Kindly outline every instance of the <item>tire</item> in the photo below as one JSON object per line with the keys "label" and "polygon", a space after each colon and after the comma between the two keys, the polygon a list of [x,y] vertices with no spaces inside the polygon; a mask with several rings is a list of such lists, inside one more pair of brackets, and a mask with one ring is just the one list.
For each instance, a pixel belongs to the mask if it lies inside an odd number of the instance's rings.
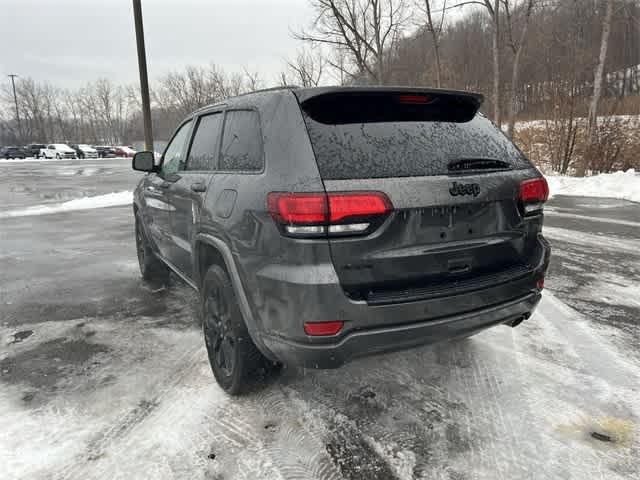
{"label": "tire", "polygon": [[212,265],[205,275],[201,292],[201,306],[203,330],[209,361],[215,378],[219,386],[230,395],[238,395],[246,392],[254,383],[261,369],[265,368],[266,361],[253,342],[248,332],[240,311],[230,279],[224,269],[217,265]]}
{"label": "tire", "polygon": [[136,248],[140,270],[142,277],[145,281],[157,283],[167,284],[169,277],[169,269],[154,253],[145,234],[138,214],[135,215],[135,226]]}

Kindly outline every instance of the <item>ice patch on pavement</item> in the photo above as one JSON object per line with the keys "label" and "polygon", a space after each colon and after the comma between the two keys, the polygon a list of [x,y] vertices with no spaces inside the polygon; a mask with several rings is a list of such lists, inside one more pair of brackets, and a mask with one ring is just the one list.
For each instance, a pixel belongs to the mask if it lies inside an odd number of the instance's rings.
{"label": "ice patch on pavement", "polygon": [[133,195],[131,191],[123,191],[89,197],[84,197],[56,204],[42,205],[38,205],[22,209],[0,212],[0,218],[8,218],[50,214],[78,210],[83,210],[116,206],[129,205],[133,203]]}
{"label": "ice patch on pavement", "polygon": [[631,221],[613,218],[591,216],[585,215],[573,214],[558,210],[552,207],[546,207],[545,210],[545,215],[556,216],[581,220],[585,220],[593,222],[608,223],[620,225],[636,227],[640,227],[640,222]]}
{"label": "ice patch on pavement", "polygon": [[83,176],[91,176],[101,172],[101,169],[97,168],[83,168],[79,169],[65,169],[57,172],[58,175],[65,176],[74,176],[78,175]]}
{"label": "ice patch on pavement", "polygon": [[368,441],[380,457],[385,459],[394,471],[399,480],[411,480],[415,478],[413,473],[416,466],[416,457],[415,453],[409,450],[399,448],[396,444],[383,445],[372,438],[367,438]]}
{"label": "ice patch on pavement", "polygon": [[550,192],[550,196],[559,195],[612,198],[621,199],[637,202],[640,202],[640,174],[636,173],[634,169],[630,169],[625,172],[620,171],[608,174],[603,174],[587,177],[550,176],[545,176],[549,184]]}
{"label": "ice patch on pavement", "polygon": [[621,276],[610,274],[599,274],[593,286],[589,286],[593,294],[592,299],[612,305],[625,305],[634,308],[640,308],[640,284],[628,284],[628,280]]}
{"label": "ice patch on pavement", "polygon": [[638,241],[625,239],[609,235],[600,235],[556,227],[543,226],[543,234],[547,237],[573,244],[584,245],[595,248],[602,249],[608,249],[614,251],[628,253],[634,255],[640,255],[640,245]]}

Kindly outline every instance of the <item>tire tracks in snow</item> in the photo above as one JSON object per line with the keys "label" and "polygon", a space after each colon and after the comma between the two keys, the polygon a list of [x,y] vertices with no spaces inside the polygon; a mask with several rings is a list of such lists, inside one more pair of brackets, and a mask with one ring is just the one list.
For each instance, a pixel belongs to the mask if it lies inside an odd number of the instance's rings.
{"label": "tire tracks in snow", "polygon": [[[157,380],[156,388],[158,393],[145,403],[130,410],[93,439],[84,451],[70,464],[50,477],[57,480],[86,479],[125,479],[137,478],[145,471],[145,478],[175,477],[202,478],[212,471],[221,478],[285,480],[291,478],[315,480],[339,480],[343,478],[327,453],[321,431],[315,431],[305,424],[306,412],[277,383],[246,397],[234,398],[226,396],[215,384],[202,353],[202,348],[198,347],[184,354],[177,363],[181,365],[169,378]],[[217,468],[211,469],[212,461],[206,457],[212,453],[216,456]],[[167,448],[166,441],[174,448]],[[173,437],[163,441],[162,437]]]}
{"label": "tire tracks in snow", "polygon": [[66,480],[76,478],[84,479],[91,477],[91,473],[86,471],[87,464],[103,457],[111,445],[119,439],[129,434],[133,429],[150,415],[153,410],[157,408],[174,387],[180,383],[185,377],[191,373],[196,365],[201,354],[201,348],[195,347],[182,355],[177,363],[181,366],[168,377],[158,381],[156,385],[156,394],[149,400],[140,402],[137,406],[130,410],[113,423],[106,429],[96,435],[83,452],[77,457],[77,461],[69,465],[50,477],[59,480]]}

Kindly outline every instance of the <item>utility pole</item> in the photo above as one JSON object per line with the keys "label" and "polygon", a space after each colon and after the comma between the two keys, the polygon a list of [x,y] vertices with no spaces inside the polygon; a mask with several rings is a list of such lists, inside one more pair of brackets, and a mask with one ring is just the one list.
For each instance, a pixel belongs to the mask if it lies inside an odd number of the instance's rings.
{"label": "utility pole", "polygon": [[134,20],[135,25],[137,49],[139,70],[143,120],[145,141],[145,149],[153,152],[153,142],[148,81],[143,25],[142,15],[141,0],[133,0]]}
{"label": "utility pole", "polygon": [[20,136],[22,131],[21,126],[21,122],[19,114],[19,110],[16,91],[15,84],[15,78],[19,75],[13,74],[9,74],[8,77],[10,77],[12,83],[13,93],[15,105],[16,117],[17,121],[18,133],[17,137]]}

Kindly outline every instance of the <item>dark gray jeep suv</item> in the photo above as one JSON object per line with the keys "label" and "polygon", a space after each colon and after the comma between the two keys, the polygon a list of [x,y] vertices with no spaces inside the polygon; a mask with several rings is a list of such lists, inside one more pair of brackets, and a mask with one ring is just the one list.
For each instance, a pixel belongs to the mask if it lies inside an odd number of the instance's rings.
{"label": "dark gray jeep suv", "polygon": [[321,368],[334,368],[355,357],[396,350],[468,335],[498,324],[516,325],[530,316],[540,299],[551,249],[541,234],[544,203],[549,195],[546,181],[506,136],[478,111],[483,96],[464,92],[409,88],[280,88],[243,95],[196,111],[179,126],[157,165],[149,151],[136,154],[132,168],[149,172],[137,185],[134,204],[139,262],[144,279],[163,280],[170,269],[200,293],[205,340],[213,372],[220,386],[232,394],[240,392],[263,360]]}

